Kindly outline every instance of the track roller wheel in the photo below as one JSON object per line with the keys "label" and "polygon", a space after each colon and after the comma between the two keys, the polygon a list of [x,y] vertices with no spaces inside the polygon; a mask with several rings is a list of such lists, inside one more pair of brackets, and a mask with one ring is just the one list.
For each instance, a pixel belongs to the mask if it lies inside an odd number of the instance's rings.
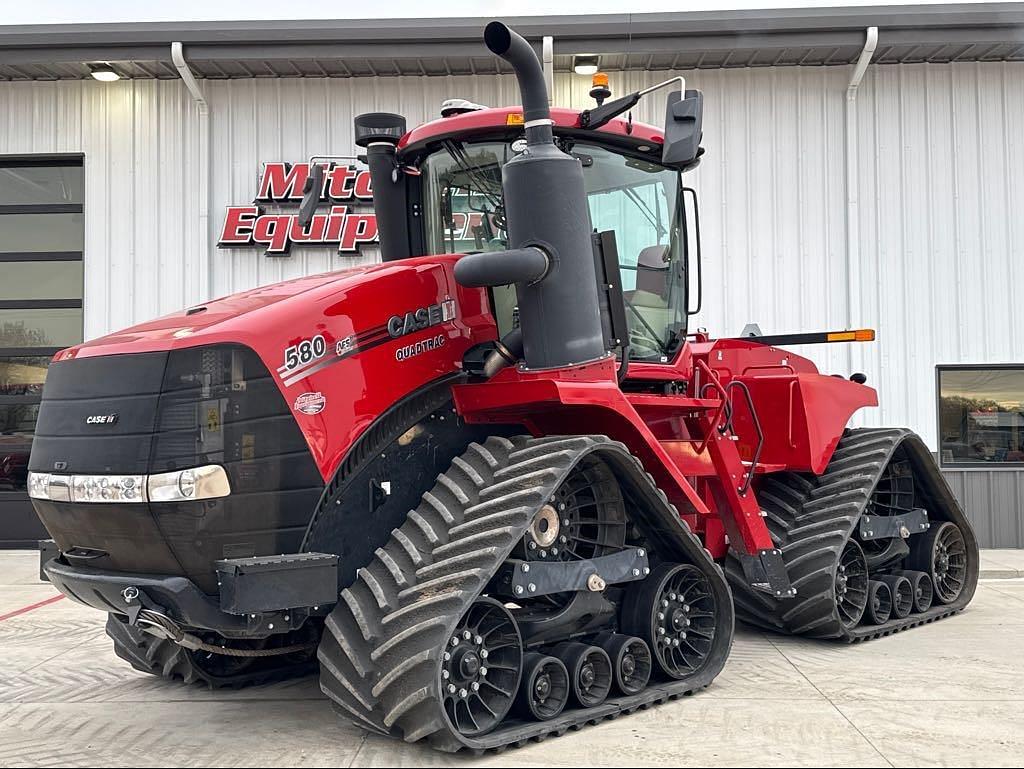
{"label": "track roller wheel", "polygon": [[652,650],[658,668],[670,678],[679,679],[696,672],[708,661],[714,642],[717,607],[715,597],[707,576],[694,566],[687,564],[662,563],[655,567],[646,579],[632,583],[623,601],[622,618],[622,629],[644,640]]}
{"label": "track roller wheel", "polygon": [[580,706],[586,708],[596,706],[605,700],[610,691],[613,678],[611,664],[608,654],[601,648],[580,643],[564,643],[554,648],[553,654],[563,662],[568,672],[571,685],[572,699]]}
{"label": "track roller wheel", "polygon": [[933,522],[927,534],[914,538],[915,542],[906,563],[910,570],[926,572],[931,578],[934,589],[934,598],[938,603],[947,604],[956,601],[966,584],[968,562],[966,545],[962,531],[956,524],[947,521],[939,524]]}
{"label": "track roller wheel", "polygon": [[836,607],[844,627],[848,629],[855,627],[861,620],[867,605],[868,591],[868,568],[865,554],[861,547],[851,538],[845,545],[836,568],[834,584]]}
{"label": "track roller wheel", "polygon": [[515,619],[503,605],[491,598],[478,598],[463,616],[446,645],[441,664],[441,682],[445,712],[452,726],[461,734],[467,736],[482,735],[496,727],[508,713],[514,701],[522,673],[523,655],[521,638]]}
{"label": "track roller wheel", "polygon": [[526,653],[523,664],[523,674],[515,704],[515,709],[522,717],[540,720],[548,720],[560,714],[567,703],[570,692],[569,675],[563,662],[558,658],[537,653]]}
{"label": "track roller wheel", "polygon": [[909,615],[914,606],[914,589],[909,579],[905,576],[891,575],[880,575],[879,580],[884,582],[889,586],[892,596],[892,616],[901,619]]}
{"label": "track roller wheel", "polygon": [[868,600],[864,618],[869,624],[880,625],[888,621],[892,614],[892,593],[887,583],[876,580],[871,580],[868,585]]}
{"label": "track roller wheel", "polygon": [[650,649],[642,639],[628,635],[607,633],[598,637],[597,642],[607,653],[611,661],[615,686],[620,693],[627,695],[637,694],[645,688],[650,678],[653,663]]}
{"label": "track roller wheel", "polygon": [[934,597],[934,590],[930,576],[926,572],[914,571],[905,571],[900,574],[907,578],[911,583],[913,591],[913,612],[922,613],[928,610],[932,606]]}

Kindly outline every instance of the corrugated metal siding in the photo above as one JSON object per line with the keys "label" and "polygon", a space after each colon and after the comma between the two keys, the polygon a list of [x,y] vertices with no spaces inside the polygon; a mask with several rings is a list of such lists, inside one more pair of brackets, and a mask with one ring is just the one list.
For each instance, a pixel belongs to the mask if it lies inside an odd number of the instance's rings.
{"label": "corrugated metal siding", "polygon": [[[856,347],[837,345],[805,350],[827,373],[862,369],[879,389],[883,407],[864,416],[865,423],[911,425],[935,447],[935,363],[1024,361],[1024,333],[1017,329],[1015,288],[1024,276],[1024,141],[1019,118],[1024,112],[1024,63],[873,66],[859,93],[861,292],[864,305],[851,313],[855,323],[879,328],[878,344]],[[844,327],[850,314],[845,241],[845,91],[848,67],[747,69],[687,72],[688,85],[705,90],[705,160],[691,177],[701,196],[706,288],[705,309],[696,322],[717,334],[736,334],[751,320],[768,333]],[[91,337],[201,300],[206,278],[198,233],[198,120],[188,93],[177,81],[124,81],[113,84],[90,82],[0,84],[0,153],[83,151],[86,156],[86,337]],[[289,258],[268,259],[255,250],[219,250],[214,245],[226,205],[251,201],[262,161],[298,161],[322,152],[351,153],[351,117],[363,111],[400,109],[412,124],[435,116],[441,100],[456,95],[494,105],[517,101],[512,77],[219,80],[203,84],[212,109],[209,229],[211,294],[218,295],[352,262],[326,250],[298,249]],[[557,74],[554,102],[582,108],[589,103],[587,78]],[[669,77],[669,72],[622,72],[611,74],[616,94]],[[635,119],[660,124],[664,101],[660,96],[637,107]]]}
{"label": "corrugated metal siding", "polygon": [[1024,547],[1024,473],[1015,471],[993,470],[947,471],[943,473],[971,521],[980,546],[984,547],[1017,548]]}
{"label": "corrugated metal siding", "polygon": [[198,136],[193,104],[181,83],[161,81],[124,81],[112,84],[77,82],[8,84],[0,88],[0,153],[40,153],[85,152],[85,338],[91,338],[202,300],[198,253],[196,184],[200,170],[196,164]]}

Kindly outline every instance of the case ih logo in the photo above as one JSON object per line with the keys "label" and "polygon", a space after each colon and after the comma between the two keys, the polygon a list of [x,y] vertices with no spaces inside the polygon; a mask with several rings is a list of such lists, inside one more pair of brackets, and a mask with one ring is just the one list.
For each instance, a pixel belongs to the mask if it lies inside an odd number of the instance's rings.
{"label": "case ih logo", "polygon": [[334,245],[340,253],[357,253],[362,245],[377,242],[377,222],[372,210],[365,210],[372,200],[369,170],[351,165],[327,166],[320,201],[331,204],[329,211],[316,213],[305,231],[297,222],[297,212],[287,211],[268,212],[265,207],[297,206],[302,198],[302,192],[309,174],[309,163],[293,164],[275,162],[264,165],[260,176],[257,195],[252,205],[228,206],[218,243],[219,247],[238,247],[265,246],[267,256],[287,256],[293,244],[312,246]]}

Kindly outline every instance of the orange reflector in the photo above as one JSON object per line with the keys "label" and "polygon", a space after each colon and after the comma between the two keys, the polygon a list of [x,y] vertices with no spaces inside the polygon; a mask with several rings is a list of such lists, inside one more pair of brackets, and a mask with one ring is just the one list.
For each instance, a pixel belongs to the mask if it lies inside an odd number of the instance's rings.
{"label": "orange reflector", "polygon": [[609,78],[606,73],[598,72],[593,75],[592,82],[592,87],[608,87],[609,83]]}
{"label": "orange reflector", "polygon": [[828,332],[826,339],[827,342],[867,342],[874,341],[876,332],[872,329],[861,329],[841,332]]}
{"label": "orange reflector", "polygon": [[506,125],[512,126],[513,125],[524,125],[524,119],[523,114],[519,113],[509,113],[506,118]]}

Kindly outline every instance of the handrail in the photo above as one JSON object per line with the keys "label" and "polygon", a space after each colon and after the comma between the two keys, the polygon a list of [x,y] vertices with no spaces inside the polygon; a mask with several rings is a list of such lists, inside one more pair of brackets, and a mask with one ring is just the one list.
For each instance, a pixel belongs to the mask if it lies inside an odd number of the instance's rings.
{"label": "handrail", "polygon": [[[702,360],[698,359],[695,366],[709,379],[700,386],[698,393],[701,398],[705,397],[704,393],[710,388],[715,389],[720,395],[721,403],[710,423],[711,430],[717,429],[723,434],[727,431],[736,434],[733,424],[735,409],[732,404],[731,390],[737,388],[743,393],[757,437],[757,441],[749,469],[742,485],[738,487],[739,494],[744,495],[751,487],[764,445],[765,438],[749,387],[742,381],[735,379],[723,386],[715,372]],[[696,452],[699,454],[703,453],[711,439],[710,429]],[[719,422],[723,414],[725,415],[724,423],[719,427]]]}
{"label": "handrail", "polygon": [[[734,378],[724,387],[727,392],[735,387],[743,392],[757,436],[757,443],[745,481],[739,489],[741,495],[745,494],[750,489],[764,444],[765,439],[749,388],[745,383]],[[730,429],[732,429],[730,418]]]}
{"label": "handrail", "polygon": [[[711,387],[719,392],[721,403],[711,421],[710,425],[711,429],[716,429],[721,418],[726,409],[728,398],[728,392],[721,384],[716,374],[703,360],[698,359],[695,361],[697,369],[706,374],[709,380],[702,385],[697,393],[702,399],[707,388]],[[711,438],[711,432],[710,429],[697,450],[697,454],[703,453],[706,449]]]}

